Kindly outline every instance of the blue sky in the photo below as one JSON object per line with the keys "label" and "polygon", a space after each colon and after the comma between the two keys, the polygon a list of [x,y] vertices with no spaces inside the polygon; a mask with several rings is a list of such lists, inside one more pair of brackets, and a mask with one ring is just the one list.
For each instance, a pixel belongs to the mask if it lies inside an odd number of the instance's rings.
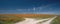
{"label": "blue sky", "polygon": [[0,14],[15,14],[28,13],[33,13],[46,14],[60,14],[60,0],[0,0]]}

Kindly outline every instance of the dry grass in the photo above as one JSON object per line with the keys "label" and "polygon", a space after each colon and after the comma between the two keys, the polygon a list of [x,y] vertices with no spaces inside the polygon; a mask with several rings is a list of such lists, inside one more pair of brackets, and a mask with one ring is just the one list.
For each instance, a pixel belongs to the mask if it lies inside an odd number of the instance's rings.
{"label": "dry grass", "polygon": [[[60,22],[60,15],[54,15],[54,14],[0,14],[0,21],[3,21],[4,22],[4,24],[7,24],[8,22],[17,22],[25,19],[24,18],[28,17],[28,18],[49,18],[49,17],[53,17],[53,16],[59,16],[54,20],[55,22],[53,22],[53,24],[60,24],[59,22]],[[5,22],[6,22],[6,23]],[[55,23],[56,22],[56,23]]]}
{"label": "dry grass", "polygon": [[47,17],[51,16],[55,16],[56,15],[46,14],[0,14],[0,16],[12,16],[23,17],[40,17],[38,16],[42,17],[40,16],[44,17],[47,16]]}

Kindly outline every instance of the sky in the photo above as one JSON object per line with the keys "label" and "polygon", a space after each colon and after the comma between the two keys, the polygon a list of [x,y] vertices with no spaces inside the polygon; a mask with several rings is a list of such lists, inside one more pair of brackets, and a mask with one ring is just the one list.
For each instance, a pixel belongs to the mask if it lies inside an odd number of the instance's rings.
{"label": "sky", "polygon": [[0,14],[16,14],[27,13],[31,13],[44,14],[60,14],[60,0],[0,0]]}

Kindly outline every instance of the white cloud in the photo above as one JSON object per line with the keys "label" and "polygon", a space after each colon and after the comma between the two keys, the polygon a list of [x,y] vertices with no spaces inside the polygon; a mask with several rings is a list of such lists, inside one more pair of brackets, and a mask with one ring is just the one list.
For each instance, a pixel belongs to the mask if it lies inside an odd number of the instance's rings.
{"label": "white cloud", "polygon": [[34,12],[37,14],[57,14],[54,12]]}

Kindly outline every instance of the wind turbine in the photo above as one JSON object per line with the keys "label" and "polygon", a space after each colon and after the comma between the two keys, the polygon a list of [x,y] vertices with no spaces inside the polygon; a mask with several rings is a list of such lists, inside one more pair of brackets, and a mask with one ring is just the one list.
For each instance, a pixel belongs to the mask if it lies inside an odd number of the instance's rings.
{"label": "wind turbine", "polygon": [[35,5],[33,5],[33,13],[35,13],[36,9]]}

